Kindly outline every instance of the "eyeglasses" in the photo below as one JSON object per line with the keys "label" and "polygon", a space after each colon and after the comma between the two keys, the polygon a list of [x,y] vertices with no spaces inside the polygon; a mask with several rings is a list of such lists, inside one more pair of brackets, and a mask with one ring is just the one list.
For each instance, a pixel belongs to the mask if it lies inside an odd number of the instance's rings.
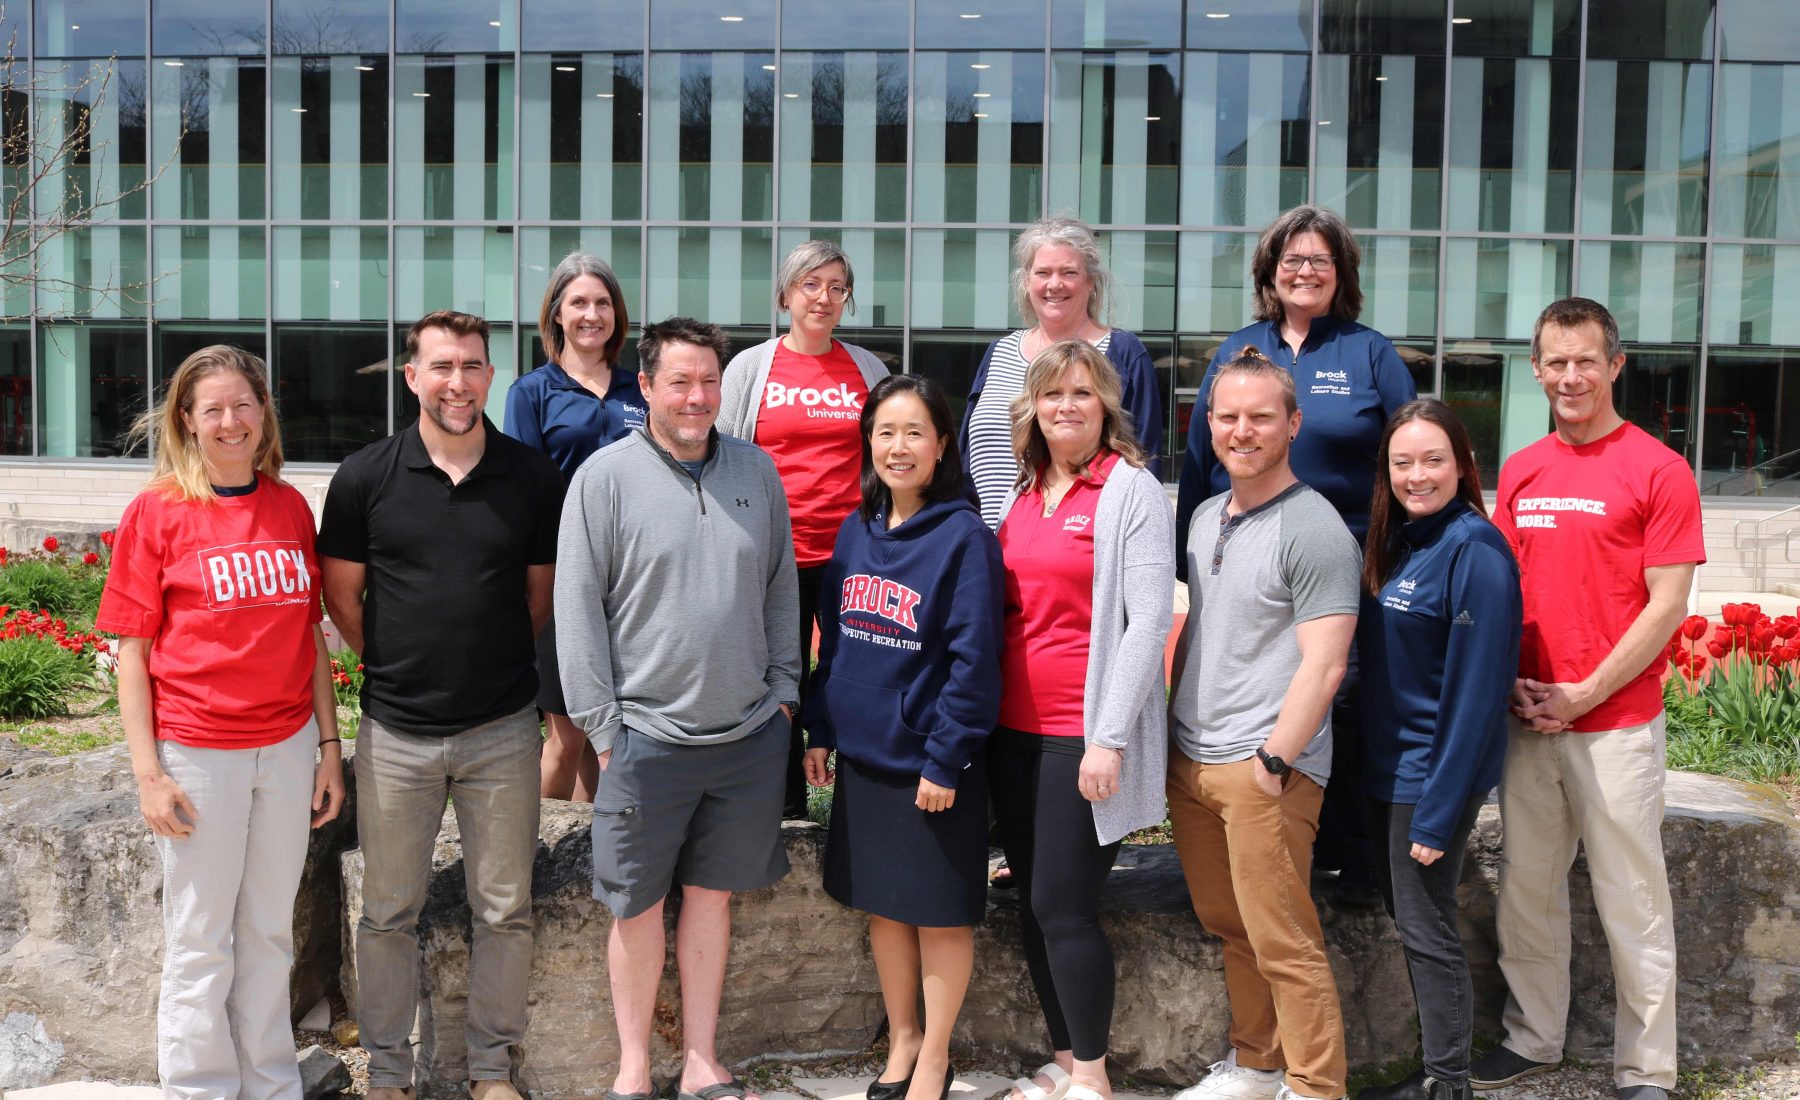
{"label": "eyeglasses", "polygon": [[1309,263],[1316,272],[1327,272],[1333,269],[1335,262],[1330,254],[1316,254],[1310,255],[1288,254],[1281,257],[1279,262],[1282,269],[1289,272],[1297,272]]}
{"label": "eyeglasses", "polygon": [[798,290],[808,298],[816,299],[823,293],[834,303],[844,303],[849,297],[852,291],[849,287],[842,284],[826,284],[814,279],[808,279],[798,284]]}

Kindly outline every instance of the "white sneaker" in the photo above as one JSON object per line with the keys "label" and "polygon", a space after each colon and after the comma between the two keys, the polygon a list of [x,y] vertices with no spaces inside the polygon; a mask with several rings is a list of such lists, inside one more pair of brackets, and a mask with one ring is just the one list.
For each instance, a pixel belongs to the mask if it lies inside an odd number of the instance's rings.
{"label": "white sneaker", "polygon": [[1260,1070],[1238,1065],[1234,1048],[1225,1060],[1213,1063],[1209,1068],[1208,1075],[1197,1084],[1176,1094],[1174,1100],[1276,1100],[1286,1091],[1281,1070]]}

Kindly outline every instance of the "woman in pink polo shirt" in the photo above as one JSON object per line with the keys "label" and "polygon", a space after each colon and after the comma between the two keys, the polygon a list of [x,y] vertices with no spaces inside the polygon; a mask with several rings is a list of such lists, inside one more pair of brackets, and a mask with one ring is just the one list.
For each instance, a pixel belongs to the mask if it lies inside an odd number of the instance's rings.
{"label": "woman in pink polo shirt", "polygon": [[1105,1062],[1114,996],[1114,960],[1098,919],[1100,894],[1124,836],[1162,821],[1167,738],[1162,654],[1171,623],[1174,570],[1173,512],[1131,431],[1119,376],[1104,354],[1080,339],[1053,344],[1033,358],[1012,409],[1013,447],[1021,470],[998,529],[1006,580],[1000,724],[989,740],[990,786],[1005,852],[1019,887],[1024,950],[1051,1039],[1053,1058],[1034,1075],[1016,1082],[1015,1100],[1104,1100],[1111,1095]]}
{"label": "woman in pink polo shirt", "polygon": [[[724,371],[717,430],[759,444],[774,460],[789,502],[800,597],[801,701],[810,689],[810,653],[821,582],[843,520],[860,505],[861,411],[872,386],[891,373],[875,354],[833,337],[847,305],[854,312],[854,276],[849,258],[835,242],[811,239],[789,252],[777,272],[776,308],[791,314],[788,333],[737,353]],[[806,817],[806,785],[802,769],[803,715],[793,715],[784,817],[797,820]]]}

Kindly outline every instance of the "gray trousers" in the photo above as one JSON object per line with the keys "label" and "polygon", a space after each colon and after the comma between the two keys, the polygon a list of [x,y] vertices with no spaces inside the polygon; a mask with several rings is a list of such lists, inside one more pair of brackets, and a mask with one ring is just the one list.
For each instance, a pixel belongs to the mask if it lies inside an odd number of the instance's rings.
{"label": "gray trousers", "polygon": [[370,1056],[369,1087],[412,1087],[415,1073],[411,1036],[420,996],[419,914],[426,897],[432,853],[448,795],[457,814],[473,929],[466,1032],[468,1075],[471,1080],[504,1080],[510,1076],[512,1048],[522,1041],[527,1022],[527,988],[532,956],[531,879],[538,834],[540,732],[535,706],[448,737],[414,736],[394,730],[365,715],[360,723],[354,766],[357,788],[359,838],[364,858],[363,906],[356,937],[360,1037]]}

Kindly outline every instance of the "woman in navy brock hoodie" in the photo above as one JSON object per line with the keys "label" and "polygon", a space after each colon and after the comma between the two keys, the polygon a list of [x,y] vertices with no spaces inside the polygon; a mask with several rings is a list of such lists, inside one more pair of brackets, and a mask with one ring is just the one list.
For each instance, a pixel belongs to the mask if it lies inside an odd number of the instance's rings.
{"label": "woman in navy brock hoodie", "polygon": [[[918,376],[891,376],[875,384],[862,412],[861,508],[845,519],[825,574],[819,607],[820,655],[803,712],[810,736],[805,764],[808,781],[818,787],[833,781],[826,757],[836,749],[837,771],[824,871],[825,890],[840,903],[869,913],[871,943],[887,1010],[890,1044],[887,1066],[867,1090],[870,1100],[938,1100],[950,1091],[949,1040],[973,966],[973,928],[985,908],[988,821],[984,742],[998,716],[1004,578],[998,543],[966,496],[949,406],[941,386]],[[926,1005],[922,1024],[916,1009],[922,985]]]}

